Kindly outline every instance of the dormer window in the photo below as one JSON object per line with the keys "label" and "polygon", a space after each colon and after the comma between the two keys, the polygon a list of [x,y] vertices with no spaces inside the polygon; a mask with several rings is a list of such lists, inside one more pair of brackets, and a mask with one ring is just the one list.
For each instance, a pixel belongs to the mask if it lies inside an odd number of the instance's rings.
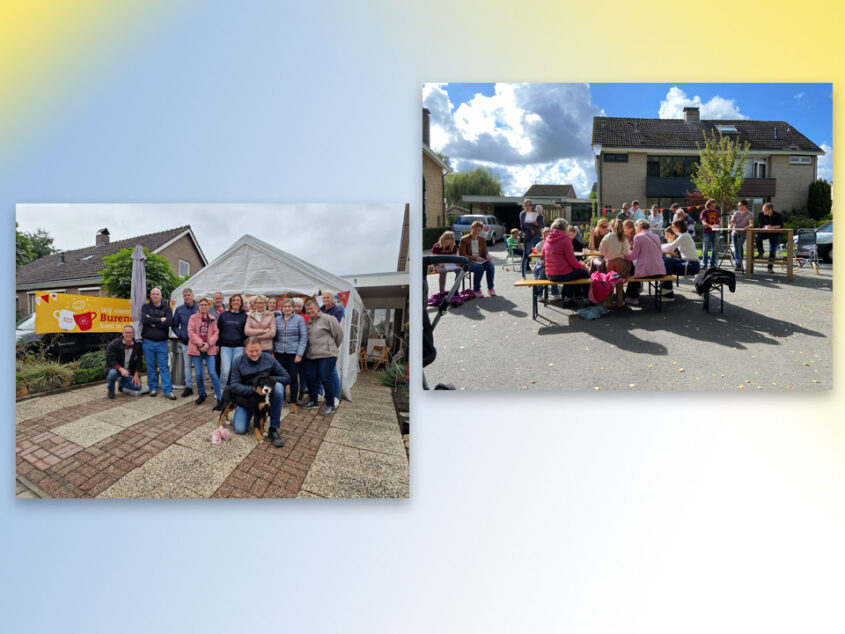
{"label": "dormer window", "polygon": [[734,134],[738,133],[737,128],[733,125],[717,125],[716,128],[721,134]]}

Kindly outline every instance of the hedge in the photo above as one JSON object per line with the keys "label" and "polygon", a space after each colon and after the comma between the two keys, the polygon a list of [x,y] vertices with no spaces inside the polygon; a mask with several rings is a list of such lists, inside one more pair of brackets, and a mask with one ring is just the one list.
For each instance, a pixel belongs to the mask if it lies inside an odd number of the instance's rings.
{"label": "hedge", "polygon": [[451,230],[451,225],[446,227],[439,227],[423,228],[423,250],[431,249],[433,245],[437,242],[444,231]]}

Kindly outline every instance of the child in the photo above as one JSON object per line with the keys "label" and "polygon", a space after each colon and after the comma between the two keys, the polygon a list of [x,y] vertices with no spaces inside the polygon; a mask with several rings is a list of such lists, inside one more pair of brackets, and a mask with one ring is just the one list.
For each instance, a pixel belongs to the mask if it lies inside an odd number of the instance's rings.
{"label": "child", "polygon": [[522,255],[523,253],[519,239],[520,231],[515,227],[506,238],[506,244],[508,249],[512,251],[514,255]]}
{"label": "child", "polygon": [[[544,259],[541,257],[536,257],[534,260],[533,270],[535,279],[539,280],[546,279],[545,266]],[[544,243],[550,232],[550,228],[545,226],[542,230],[542,239],[535,247],[537,253],[542,253]],[[550,290],[552,297],[559,297],[560,293],[560,286],[552,286]],[[535,288],[536,295],[540,295],[542,292],[540,288]]]}
{"label": "child", "polygon": [[[433,245],[432,250],[432,255],[446,255],[455,256],[459,253],[453,231],[445,231],[441,236],[438,242]],[[455,271],[457,277],[457,272],[461,268],[453,264],[440,264],[434,266],[439,274],[439,289],[441,293],[445,293],[446,276],[448,271]]]}
{"label": "child", "polygon": [[[625,234],[625,224],[631,221],[622,221],[617,219],[610,222],[610,230],[600,244],[599,249],[605,260],[607,273],[615,272],[625,278],[629,277],[630,265],[625,257],[629,251],[629,246]],[[624,298],[622,284],[618,284],[616,288],[616,307],[624,307]],[[606,301],[606,307],[611,308],[613,296],[611,294]]]}
{"label": "child", "polygon": [[584,245],[578,238],[579,232],[577,227],[571,224],[567,230],[572,241],[573,250],[576,252],[582,252],[584,249]]}

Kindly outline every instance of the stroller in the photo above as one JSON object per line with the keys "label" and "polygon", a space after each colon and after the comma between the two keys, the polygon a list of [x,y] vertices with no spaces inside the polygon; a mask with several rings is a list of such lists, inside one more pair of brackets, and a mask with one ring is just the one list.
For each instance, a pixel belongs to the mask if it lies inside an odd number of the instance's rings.
{"label": "stroller", "polygon": [[[423,305],[424,309],[423,316],[423,367],[430,365],[436,358],[437,353],[433,337],[433,331],[440,319],[447,310],[453,297],[458,289],[462,286],[465,277],[469,271],[469,261],[466,257],[452,256],[423,256]],[[452,264],[458,267],[453,285],[446,296],[442,298],[437,306],[437,313],[432,322],[427,308],[429,287],[427,278],[430,265]],[[454,389],[454,386],[446,384],[437,384],[433,389]],[[423,389],[430,389],[423,371]]]}

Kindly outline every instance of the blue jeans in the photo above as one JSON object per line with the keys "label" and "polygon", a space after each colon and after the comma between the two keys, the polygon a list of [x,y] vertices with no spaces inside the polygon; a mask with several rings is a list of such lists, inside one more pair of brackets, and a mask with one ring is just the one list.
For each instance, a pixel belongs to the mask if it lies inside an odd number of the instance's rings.
{"label": "blue jeans", "polygon": [[494,278],[495,268],[491,260],[486,260],[483,262],[470,262],[470,271],[473,275],[473,291],[481,291],[481,283],[482,275],[486,273],[488,290],[494,288]]}
{"label": "blue jeans", "polygon": [[[700,263],[697,261],[688,261],[678,258],[670,257],[664,259],[665,266],[667,275],[677,275],[682,276],[686,273],[694,275],[698,273],[700,269]],[[663,290],[672,291],[672,282],[667,282],[663,284]]]}
{"label": "blue jeans", "polygon": [[318,383],[323,386],[326,406],[332,406],[336,393],[334,392],[335,386],[334,373],[336,374],[336,357],[324,357],[326,358],[306,359],[306,379],[310,398],[312,403],[316,402],[316,397],[318,393]]}
{"label": "blue jeans", "polygon": [[[269,416],[270,424],[270,428],[279,429],[280,425],[280,417],[284,395],[285,386],[277,382],[271,395],[271,404]],[[237,406],[233,418],[233,431],[238,434],[243,434],[247,433],[252,413],[242,406]]]}
{"label": "blue jeans", "polygon": [[[781,234],[773,233],[765,237],[769,242],[769,259],[773,260],[775,257],[781,241]],[[764,235],[759,233],[755,235],[755,240],[758,252],[763,253],[763,249]]]}
{"label": "blue jeans", "polygon": [[123,389],[127,389],[135,391],[139,391],[141,389],[141,385],[135,385],[131,383],[132,374],[128,377],[122,377],[117,369],[111,368],[106,372],[107,388],[109,392],[113,392],[115,387],[115,383],[119,381],[120,385]]}
{"label": "blue jeans", "polygon": [[142,343],[147,367],[148,383],[151,392],[158,392],[158,377],[156,373],[156,367],[158,364],[158,369],[161,375],[161,387],[165,394],[170,394],[172,390],[168,360],[168,341],[154,341],[144,338]]}
{"label": "blue jeans", "polygon": [[[585,269],[573,269],[570,273],[560,276],[547,274],[547,279],[557,282],[564,282],[579,279],[590,278],[589,272]],[[565,286],[565,299],[571,299],[575,289],[572,285]]]}
{"label": "blue jeans", "polygon": [[205,395],[205,389],[203,371],[203,361],[205,363],[212,385],[215,396],[218,400],[222,398],[220,383],[216,371],[215,356],[211,356],[206,352],[202,352],[198,355],[190,357],[192,361],[194,369],[196,373],[198,393],[200,395]]}
{"label": "blue jeans", "polygon": [[[308,389],[307,382],[306,361],[304,357],[298,365],[298,369],[299,391],[300,395],[304,395],[304,394]],[[316,394],[312,399],[312,395],[309,392],[309,400],[313,400],[313,398],[316,398]]]}
{"label": "blue jeans", "polygon": [[530,259],[530,253],[539,242],[541,238],[536,238],[534,239],[526,239],[523,245],[523,252],[521,266],[521,270],[523,278],[525,277],[529,269]]}
{"label": "blue jeans", "polygon": [[221,367],[220,376],[220,383],[227,386],[233,360],[242,354],[243,354],[244,347],[231,347],[221,346],[220,348]]}
{"label": "blue jeans", "polygon": [[[536,264],[534,270],[534,278],[537,280],[543,280],[547,279],[546,276],[545,268],[543,264]],[[550,289],[550,294],[553,296],[559,296],[560,292],[560,286],[551,286]],[[535,287],[535,293],[538,297],[542,296],[543,290],[541,287]]]}
{"label": "blue jeans", "polygon": [[717,263],[718,250],[719,244],[719,233],[715,232],[703,233],[702,255],[703,263],[706,269],[709,266],[715,267]]}
{"label": "blue jeans", "polygon": [[734,246],[735,256],[735,264],[740,267],[743,263],[744,255],[744,248],[746,240],[746,236],[744,232],[742,234],[738,233],[732,237],[733,242]]}
{"label": "blue jeans", "polygon": [[191,389],[193,386],[192,374],[191,370],[193,365],[191,359],[188,354],[188,344],[180,342],[180,348],[182,353],[186,388]]}

